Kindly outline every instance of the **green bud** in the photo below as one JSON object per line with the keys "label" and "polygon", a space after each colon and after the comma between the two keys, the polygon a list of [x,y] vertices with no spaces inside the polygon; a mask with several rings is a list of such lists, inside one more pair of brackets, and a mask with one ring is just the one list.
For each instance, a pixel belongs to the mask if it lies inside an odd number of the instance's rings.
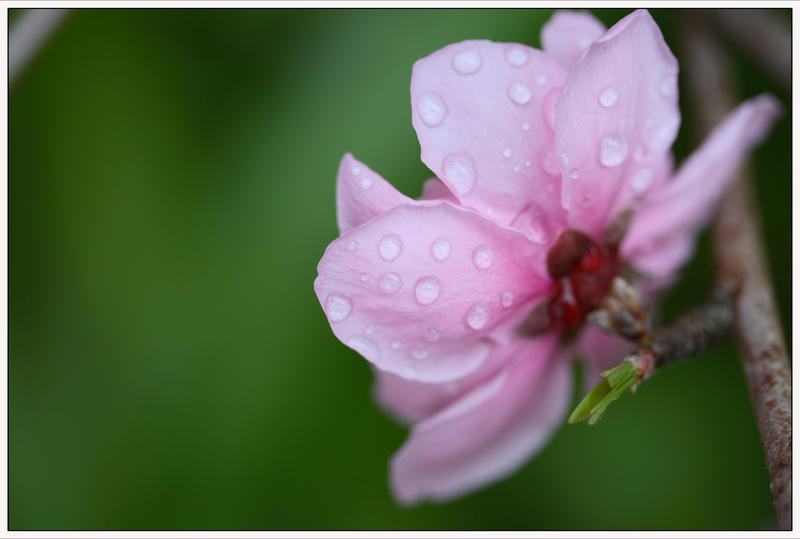
{"label": "green bud", "polygon": [[573,424],[588,418],[589,425],[594,425],[600,418],[610,404],[617,399],[626,391],[633,388],[644,376],[638,358],[629,358],[613,369],[601,372],[603,379],[577,406],[569,416],[568,423]]}

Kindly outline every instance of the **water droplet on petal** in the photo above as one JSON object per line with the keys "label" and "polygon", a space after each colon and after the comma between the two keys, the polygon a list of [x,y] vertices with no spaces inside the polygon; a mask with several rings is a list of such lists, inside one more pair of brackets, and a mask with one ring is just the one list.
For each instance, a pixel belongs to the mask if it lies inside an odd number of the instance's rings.
{"label": "water droplet on petal", "polygon": [[506,148],[503,152],[503,156],[506,158],[510,158],[512,154],[512,149],[510,148]]}
{"label": "water droplet on petal", "polygon": [[379,242],[378,249],[381,258],[387,261],[391,261],[397,258],[402,251],[403,243],[400,237],[395,234],[388,234],[383,236]]}
{"label": "water droplet on petal", "polygon": [[392,272],[388,272],[381,275],[378,279],[378,286],[383,293],[388,295],[395,293],[402,288],[403,283],[401,277],[396,273]]}
{"label": "water droplet on petal", "polygon": [[515,81],[509,86],[508,91],[509,98],[515,103],[520,105],[524,105],[530,102],[532,96],[530,90],[527,85],[519,81]]}
{"label": "water droplet on petal", "polygon": [[523,131],[529,131],[531,126],[529,122],[525,121],[524,123],[523,121],[522,127]]}
{"label": "water droplet on petal", "polygon": [[356,165],[351,170],[351,171],[353,175],[357,175],[360,174],[361,170],[362,170],[360,166]]}
{"label": "water droplet on petal", "polygon": [[568,156],[566,152],[565,151],[561,151],[558,155],[559,159],[565,167],[568,163]]}
{"label": "water droplet on petal", "polygon": [[401,371],[402,375],[407,379],[415,379],[417,374],[416,369],[410,366],[404,366]]}
{"label": "water droplet on petal", "polygon": [[525,160],[524,162],[524,166],[526,167],[530,167],[532,163],[531,162],[530,160]]}
{"label": "water droplet on petal", "polygon": [[650,185],[653,175],[652,169],[645,167],[636,171],[631,178],[631,185],[635,191],[640,193],[645,191]]}
{"label": "water droplet on petal", "polygon": [[558,159],[552,147],[548,147],[542,152],[540,156],[540,164],[543,170],[547,173],[553,175],[558,174],[560,169]]}
{"label": "water droplet on petal", "polygon": [[438,261],[443,261],[447,259],[450,253],[451,246],[449,241],[443,238],[440,238],[435,240],[431,246],[431,252],[433,257]]}
{"label": "water droplet on petal", "polygon": [[412,349],[411,352],[412,357],[418,360],[425,359],[428,355],[428,350],[423,346],[417,346]]}
{"label": "water droplet on petal", "polygon": [[675,75],[668,75],[662,79],[659,85],[659,92],[663,97],[668,98],[673,96],[676,94],[677,86],[677,79]]}
{"label": "water droplet on petal", "polygon": [[338,322],[343,320],[348,317],[352,309],[352,302],[350,298],[339,293],[335,292],[329,295],[326,300],[326,311],[329,317],[332,322]]}
{"label": "water droplet on petal", "polygon": [[515,172],[519,172],[521,169],[520,165],[518,164],[516,165],[514,165],[513,170]]}
{"label": "water droplet on petal", "polygon": [[370,278],[371,277],[367,274],[362,274],[360,278],[361,281],[364,282],[368,282]]}
{"label": "water droplet on petal", "polygon": [[398,341],[394,341],[390,343],[390,347],[393,349],[397,349],[400,347],[400,343]]}
{"label": "water droplet on petal", "polygon": [[501,304],[502,306],[507,308],[511,306],[513,302],[513,296],[510,292],[506,291],[502,293],[501,298]]}
{"label": "water droplet on petal", "polygon": [[418,280],[415,287],[415,295],[417,300],[420,304],[427,305],[431,304],[438,298],[440,290],[440,285],[438,279],[432,276],[427,276]]}
{"label": "water droplet on petal", "polygon": [[529,54],[524,48],[517,45],[511,45],[505,49],[505,59],[512,67],[522,67],[528,60]]}
{"label": "water droplet on petal", "polygon": [[493,252],[491,248],[487,246],[483,245],[478,247],[474,250],[472,255],[475,266],[479,269],[484,269],[488,268],[491,264],[493,259]]}
{"label": "water droplet on petal", "polygon": [[598,99],[600,105],[607,108],[613,106],[617,102],[618,98],[618,91],[613,87],[609,86],[601,90]]}
{"label": "water droplet on petal", "polygon": [[361,180],[361,187],[366,190],[372,187],[373,183],[373,182],[372,178],[366,177]]}
{"label": "water droplet on petal", "polygon": [[606,167],[616,167],[623,163],[627,156],[628,150],[626,141],[620,135],[608,135],[602,139],[599,150],[599,159],[601,164]]}
{"label": "water droplet on petal", "polygon": [[459,74],[465,76],[470,75],[478,71],[482,65],[482,58],[479,52],[472,50],[458,52],[453,58],[452,64],[455,71]]}
{"label": "water droplet on petal", "polygon": [[352,253],[356,251],[358,247],[358,245],[357,241],[353,240],[352,240],[348,243],[347,248],[347,250]]}
{"label": "water droplet on petal", "polygon": [[568,175],[570,179],[574,179],[573,180],[578,178],[580,173],[579,173],[578,169],[571,169]]}
{"label": "water droplet on petal", "polygon": [[438,94],[431,92],[425,92],[418,97],[417,102],[417,109],[420,116],[424,123],[430,127],[436,127],[441,124],[447,114],[447,108],[443,100]]}
{"label": "water droplet on petal", "polygon": [[426,332],[426,336],[427,340],[432,341],[437,341],[439,338],[439,332],[434,329],[430,329]]}
{"label": "water droplet on petal", "polygon": [[363,357],[369,361],[375,361],[379,356],[379,350],[376,344],[368,338],[360,336],[350,337],[346,342],[346,344],[360,353]]}
{"label": "water droplet on petal", "polygon": [[474,303],[469,309],[467,313],[466,320],[467,324],[473,329],[479,330],[485,326],[488,321],[489,315],[489,309],[487,305],[480,303]]}
{"label": "water droplet on petal", "polygon": [[474,166],[471,158],[464,154],[451,154],[444,159],[443,166],[443,172],[445,179],[453,185],[458,194],[463,195],[467,194],[474,186],[476,177]]}
{"label": "water droplet on petal", "polygon": [[541,74],[537,76],[535,80],[538,85],[543,85],[546,83],[547,79],[547,77],[543,74]]}

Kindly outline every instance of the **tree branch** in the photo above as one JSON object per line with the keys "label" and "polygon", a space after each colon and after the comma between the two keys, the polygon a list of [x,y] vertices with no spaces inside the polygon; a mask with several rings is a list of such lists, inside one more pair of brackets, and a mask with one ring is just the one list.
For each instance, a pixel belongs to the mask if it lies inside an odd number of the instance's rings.
{"label": "tree branch", "polygon": [[[769,279],[761,238],[760,222],[754,207],[754,195],[749,174],[743,170],[723,198],[714,222],[713,237],[720,282],[738,282],[738,291],[734,296],[735,330],[756,415],[763,446],[780,529],[789,530],[792,524],[791,486],[791,375],[782,332]],[[705,28],[696,23],[688,27],[686,38],[688,80],[699,126],[705,132],[719,121],[735,104],[725,55],[709,37]]]}

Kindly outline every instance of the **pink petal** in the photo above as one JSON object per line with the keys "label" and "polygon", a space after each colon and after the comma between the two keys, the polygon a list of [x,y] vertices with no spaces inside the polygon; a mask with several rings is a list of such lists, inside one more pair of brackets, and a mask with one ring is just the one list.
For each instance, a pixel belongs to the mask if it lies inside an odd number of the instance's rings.
{"label": "pink petal", "polygon": [[525,342],[518,338],[513,342],[506,345],[492,344],[488,357],[475,371],[457,380],[444,383],[426,383],[404,379],[389,372],[375,369],[376,381],[374,388],[374,394],[379,403],[392,415],[404,422],[417,422],[430,416],[462,396],[477,386],[486,382],[495,375],[514,358]]}
{"label": "pink petal", "polygon": [[513,363],[488,382],[478,387],[442,411],[415,426],[405,444],[392,458],[390,479],[393,492],[398,501],[409,504],[428,499],[442,501],[473,491],[514,472],[545,444],[563,418],[570,396],[571,380],[568,361],[553,361],[552,353],[556,339],[552,336],[526,343]]}
{"label": "pink petal", "polygon": [[479,367],[489,353],[485,337],[532,301],[548,292],[552,284],[546,275],[544,250],[516,230],[501,226],[473,211],[445,202],[423,202],[397,206],[331,243],[319,264],[315,290],[337,337],[377,366],[405,378],[429,382],[444,382],[466,375]]}
{"label": "pink petal", "polygon": [[563,11],[557,11],[543,27],[541,33],[541,40],[544,51],[558,59],[567,69],[571,68],[590,45],[606,31],[605,26],[591,14],[585,12]]}
{"label": "pink petal", "polygon": [[592,389],[600,380],[600,372],[611,368],[622,362],[626,355],[635,349],[636,345],[621,337],[608,334],[593,326],[587,325],[581,333],[580,337],[575,347],[575,354],[584,360],[586,371],[584,378],[584,387],[585,391]]}
{"label": "pink petal", "polygon": [[736,170],[747,156],[750,149],[762,140],[782,110],[779,102],[770,95],[762,95],[743,103],[732,113],[709,135],[703,144],[682,166],[673,180],[648,197],[636,213],[622,245],[622,255],[650,277],[661,278],[670,275],[686,262],[693,250],[695,236],[699,228],[710,218],[713,208]]}
{"label": "pink petal", "polygon": [[337,179],[337,217],[340,233],[344,234],[370,220],[376,216],[399,204],[414,202],[399,192],[390,184],[379,175],[348,153],[344,155],[340,163]]}
{"label": "pink petal", "polygon": [[575,65],[556,105],[556,150],[560,158],[563,179],[562,203],[569,213],[569,223],[595,237],[599,236],[612,216],[610,210],[620,191],[631,199],[637,190],[621,191],[636,178],[640,169],[660,166],[676,135],[680,120],[677,98],[677,62],[665,43],[658,27],[646,10],[639,10],[624,18],[593,43],[588,51]]}
{"label": "pink petal", "polygon": [[458,205],[458,201],[446,185],[437,178],[432,178],[425,181],[423,185],[423,190],[421,200],[444,200],[452,203]]}
{"label": "pink petal", "polygon": [[522,45],[496,43],[480,40],[450,45],[416,62],[413,69],[411,89],[412,105],[412,121],[420,142],[422,160],[450,189],[462,205],[476,209],[507,225],[523,209],[533,202],[561,214],[558,199],[559,182],[557,163],[552,159],[553,129],[553,109],[558,93],[566,78],[566,71],[555,59],[542,52]]}

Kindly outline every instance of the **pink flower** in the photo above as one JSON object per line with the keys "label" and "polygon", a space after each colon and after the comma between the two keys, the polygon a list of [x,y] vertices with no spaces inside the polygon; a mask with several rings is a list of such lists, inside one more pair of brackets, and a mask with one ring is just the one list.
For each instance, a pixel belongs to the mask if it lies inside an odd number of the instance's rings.
{"label": "pink flower", "polygon": [[[377,375],[376,396],[383,406],[400,419],[414,423],[409,439],[391,460],[391,489],[402,503],[453,498],[510,474],[542,447],[565,416],[571,393],[570,359],[578,351],[598,370],[623,357],[625,342],[588,326],[573,347],[561,344],[563,329],[577,328],[607,292],[612,278],[624,264],[642,274],[641,288],[654,290],[668,284],[693,250],[696,235],[745,153],[764,136],[780,108],[774,98],[764,95],[743,103],[676,172],[669,152],[681,121],[677,101],[677,63],[648,11],[637,10],[607,30],[587,13],[558,12],[542,31],[543,52],[522,45],[470,40],[448,46],[415,63],[411,82],[412,120],[420,141],[422,160],[438,177],[427,182],[420,200],[409,199],[348,153],[342,160],[338,174],[337,205],[341,237],[330,244],[319,264],[315,290],[337,337],[372,363]],[[552,329],[535,338],[518,336],[515,330],[538,305],[546,305]],[[611,221],[627,208],[636,211],[622,243],[602,241]]]}

